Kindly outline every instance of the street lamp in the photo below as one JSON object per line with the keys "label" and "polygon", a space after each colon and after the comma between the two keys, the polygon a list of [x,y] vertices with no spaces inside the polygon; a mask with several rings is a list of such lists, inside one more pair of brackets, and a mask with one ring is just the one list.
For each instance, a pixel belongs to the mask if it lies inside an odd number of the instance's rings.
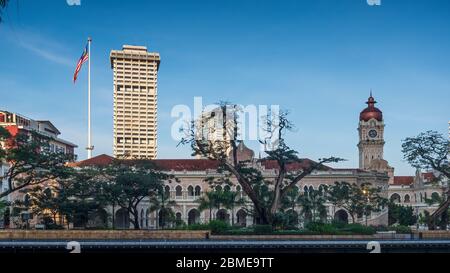
{"label": "street lamp", "polygon": [[369,196],[369,191],[367,189],[363,189],[363,195],[367,197],[366,201],[366,205],[364,210],[365,218],[365,225],[368,226],[368,215],[367,206],[368,206],[370,201]]}

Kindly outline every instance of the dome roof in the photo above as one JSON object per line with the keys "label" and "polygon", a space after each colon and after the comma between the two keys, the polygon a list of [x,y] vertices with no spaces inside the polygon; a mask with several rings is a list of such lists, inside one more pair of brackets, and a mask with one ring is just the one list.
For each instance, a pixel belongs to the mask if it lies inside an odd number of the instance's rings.
{"label": "dome roof", "polygon": [[383,120],[383,116],[382,111],[375,107],[376,102],[377,103],[372,95],[372,93],[366,103],[368,104],[368,107],[363,110],[360,114],[360,121],[368,121],[371,119],[376,119],[376,120],[381,122]]}

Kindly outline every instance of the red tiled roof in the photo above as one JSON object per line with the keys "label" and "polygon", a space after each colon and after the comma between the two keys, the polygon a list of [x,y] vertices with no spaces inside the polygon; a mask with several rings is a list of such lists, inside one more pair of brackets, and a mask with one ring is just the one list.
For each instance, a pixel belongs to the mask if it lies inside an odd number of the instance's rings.
{"label": "red tiled roof", "polygon": [[[287,165],[287,170],[290,171],[305,169],[311,166],[312,163],[317,163],[309,159],[302,159],[302,162],[298,162],[292,163]],[[266,169],[278,169],[279,167],[278,163],[274,160],[262,160],[261,163]],[[323,166],[324,171],[325,170],[330,170],[331,168],[327,166]]]}
{"label": "red tiled roof", "polygon": [[414,183],[414,177],[412,176],[395,176],[394,179],[394,185],[401,185],[408,186]]}
{"label": "red tiled roof", "polygon": [[103,154],[83,161],[81,161],[74,163],[69,164],[70,167],[78,167],[97,166],[105,166],[110,164],[113,162],[114,158],[105,154]]}
{"label": "red tiled roof", "polygon": [[[205,159],[159,159],[155,160],[148,160],[151,162],[155,163],[155,165],[163,170],[170,171],[204,171],[210,169],[217,169],[219,166],[219,162],[217,161]],[[103,154],[90,159],[70,164],[71,167],[102,166],[105,166],[112,163],[115,159],[113,157]],[[288,170],[290,171],[303,169],[309,167],[313,161],[308,159],[304,159],[301,163],[293,163],[288,165]],[[278,165],[276,161],[272,160],[265,160],[260,163],[267,169],[277,169]],[[330,170],[330,167],[324,166],[324,170]]]}
{"label": "red tiled roof", "polygon": [[155,165],[163,170],[182,171],[202,171],[210,169],[217,169],[219,166],[219,162],[217,161],[205,159],[159,159],[151,161],[155,163]]}
{"label": "red tiled roof", "polygon": [[[163,170],[184,171],[197,171],[211,169],[217,169],[218,165],[218,162],[212,160],[202,159],[162,159],[158,160],[148,160],[151,162],[155,163],[155,165]],[[71,167],[76,167],[99,166],[105,166],[111,164],[115,160],[113,157],[103,154],[86,160],[70,164]],[[128,161],[132,162],[133,160]]]}

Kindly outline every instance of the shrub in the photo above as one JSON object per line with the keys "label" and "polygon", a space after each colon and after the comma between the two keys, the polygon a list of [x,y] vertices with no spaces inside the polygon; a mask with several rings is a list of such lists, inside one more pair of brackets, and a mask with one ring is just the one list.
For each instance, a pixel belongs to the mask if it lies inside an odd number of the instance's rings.
{"label": "shrub", "polygon": [[393,226],[389,227],[389,230],[394,231],[397,233],[402,234],[408,234],[412,233],[412,231],[410,227],[406,226],[399,225],[397,226]]}
{"label": "shrub", "polygon": [[338,233],[338,229],[334,226],[332,224],[328,224],[316,222],[311,222],[306,225],[306,229],[312,232],[322,234],[336,234]]}
{"label": "shrub", "polygon": [[381,225],[377,226],[374,226],[375,230],[378,232],[384,232],[389,231],[389,228],[385,226]]}
{"label": "shrub", "polygon": [[345,222],[337,220],[333,220],[332,223],[333,226],[339,229],[339,228],[343,228],[348,224]]}
{"label": "shrub", "polygon": [[208,230],[210,229],[209,225],[205,224],[192,224],[187,226],[187,230]]}
{"label": "shrub", "polygon": [[370,226],[366,226],[359,224],[349,224],[342,228],[341,231],[353,233],[353,234],[372,235],[376,233],[376,229]]}
{"label": "shrub", "polygon": [[355,234],[370,235],[375,234],[375,228],[361,225],[362,224],[350,224],[334,223],[330,224],[314,222],[306,224],[306,229],[312,233],[318,234],[347,235]]}
{"label": "shrub", "polygon": [[212,234],[220,234],[225,233],[225,232],[230,230],[231,228],[231,226],[227,223],[223,221],[219,220],[212,220],[214,221],[210,221],[208,225],[210,230],[211,230]]}
{"label": "shrub", "polygon": [[273,229],[271,225],[255,225],[254,228],[254,233],[259,235],[262,234],[271,234],[273,231]]}

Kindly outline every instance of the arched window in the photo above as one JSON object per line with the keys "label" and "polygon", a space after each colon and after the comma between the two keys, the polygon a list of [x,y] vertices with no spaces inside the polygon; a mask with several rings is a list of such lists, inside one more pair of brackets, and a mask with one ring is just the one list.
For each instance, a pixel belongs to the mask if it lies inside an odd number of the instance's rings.
{"label": "arched window", "polygon": [[200,212],[196,209],[192,209],[188,214],[188,225],[196,224],[200,223]]}
{"label": "arched window", "polygon": [[179,184],[176,188],[176,196],[177,198],[182,197],[182,188]]}
{"label": "arched window", "polygon": [[196,186],[195,189],[195,196],[198,197],[201,195],[201,187],[200,186]]}
{"label": "arched window", "polygon": [[239,185],[236,186],[236,191],[239,192],[241,191],[241,186]]}
{"label": "arched window", "polygon": [[168,186],[165,186],[165,198],[170,198],[170,190],[171,192],[170,186],[166,185]]}
{"label": "arched window", "polygon": [[348,221],[348,217],[349,217],[347,212],[345,210],[341,209],[341,210],[336,211],[334,217],[335,221],[341,222],[342,223],[346,223],[347,225]]}
{"label": "arched window", "polygon": [[231,191],[231,187],[228,185],[227,184],[224,188],[224,191],[228,192]]}
{"label": "arched window", "polygon": [[431,196],[432,199],[435,200],[440,199],[440,197],[439,193],[435,192],[433,192]]}
{"label": "arched window", "polygon": [[304,195],[308,195],[308,188],[305,184],[304,189]]}
{"label": "arched window", "polygon": [[193,197],[194,195],[194,190],[193,186],[189,186],[188,189],[188,195],[189,197]]}
{"label": "arched window", "polygon": [[179,211],[177,214],[176,212],[176,220],[178,224],[181,224],[182,219],[182,215]]}
{"label": "arched window", "polygon": [[311,187],[310,185],[309,190],[310,193],[314,191],[314,189],[312,185]]}
{"label": "arched window", "polygon": [[410,195],[406,194],[404,198],[404,203],[410,203],[411,199],[410,201]]}
{"label": "arched window", "polygon": [[423,196],[421,192],[420,195],[420,202],[423,202]]}
{"label": "arched window", "polygon": [[439,194],[440,193],[434,192],[431,195],[431,199],[434,205],[435,204],[439,204],[441,202],[441,198]]}
{"label": "arched window", "polygon": [[395,203],[401,203],[401,198],[399,194],[395,193],[391,195],[390,200]]}

